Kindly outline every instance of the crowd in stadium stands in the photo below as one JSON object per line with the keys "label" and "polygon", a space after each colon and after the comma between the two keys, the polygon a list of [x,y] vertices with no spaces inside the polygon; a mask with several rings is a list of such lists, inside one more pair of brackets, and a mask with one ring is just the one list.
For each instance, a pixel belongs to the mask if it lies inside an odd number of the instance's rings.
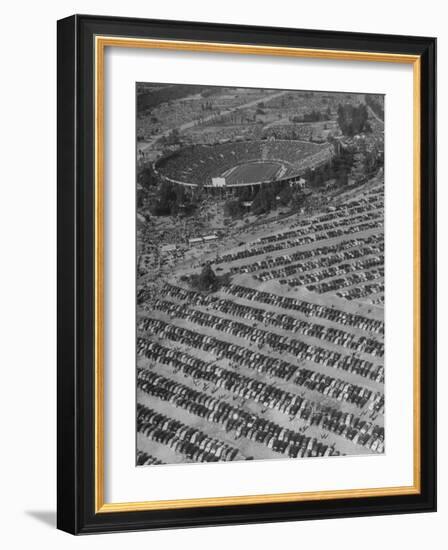
{"label": "crowd in stadium stands", "polygon": [[[348,239],[336,244],[323,246],[305,250],[301,250],[294,252],[273,257],[267,257],[249,264],[230,267],[230,273],[249,273],[263,269],[270,269],[278,267],[286,266],[293,263],[323,255],[335,254],[348,249],[368,245],[375,245],[384,240],[383,235],[372,235],[367,237]],[[219,264],[219,263],[236,261],[248,257],[253,257],[257,255],[269,254],[271,252],[286,249],[285,243],[273,245],[268,245],[227,254],[214,259],[214,263]]]}
{"label": "crowd in stadium stands", "polygon": [[340,455],[334,449],[334,445],[330,446],[325,444],[314,437],[310,437],[240,409],[207,394],[192,389],[180,383],[176,383],[169,379],[146,370],[142,369],[138,371],[137,384],[138,388],[150,395],[175,404],[178,407],[207,420],[214,423],[222,424],[226,432],[234,431],[236,439],[243,437],[265,446],[272,450],[286,455],[292,458]]}
{"label": "crowd in stadium stands", "polygon": [[268,147],[264,149],[265,153],[266,159],[280,159],[285,160],[292,164],[295,164],[299,162],[305,157],[312,153],[326,152],[331,148],[327,146],[322,147],[305,141],[283,140],[276,140],[269,143]]}
{"label": "crowd in stadium stands", "polygon": [[180,453],[190,460],[197,462],[206,462],[229,461],[233,460],[239,456],[239,450],[222,441],[209,437],[201,431],[146,407],[138,402],[137,407],[137,430],[148,438],[172,448],[176,452]]}
{"label": "crowd in stadium stands", "polygon": [[[307,360],[320,365],[343,370],[379,382],[384,382],[384,369],[382,365],[375,365],[371,362],[356,356],[355,354],[345,355],[316,346],[310,345],[298,340],[281,336],[237,322],[202,313],[195,310],[188,311],[177,306],[173,308],[171,303],[158,303],[156,307],[168,314],[175,311],[184,318],[201,326],[207,326],[221,332],[245,339],[258,344],[260,349],[265,344],[278,353],[288,353],[293,355],[299,360]],[[279,368],[281,372],[288,371],[288,381],[294,371],[294,365],[285,361],[277,365],[277,359],[225,341],[166,323],[160,320],[145,318],[138,325],[139,330],[148,331],[161,337],[206,351],[221,356],[238,361],[251,368],[258,364],[257,369],[261,373],[267,365],[268,374],[276,376]]]}
{"label": "crowd in stadium stands", "polygon": [[331,123],[318,123],[314,122],[306,123],[301,122],[297,123],[291,122],[284,124],[277,124],[262,128],[262,137],[266,139],[273,138],[277,140],[304,140],[311,141],[316,140],[321,141],[327,137],[330,132],[333,135],[338,135],[340,131],[338,126],[335,126]]}
{"label": "crowd in stadium stands", "polygon": [[156,465],[163,464],[163,462],[155,457],[146,453],[146,452],[139,450],[137,450],[136,456],[136,460],[137,466],[146,465]]}
{"label": "crowd in stadium stands", "polygon": [[[212,384],[216,387],[210,391],[214,393],[221,388],[232,393],[234,398],[251,399],[268,408],[273,408],[294,416],[302,405],[302,399],[273,385],[255,379],[217,365],[216,362],[206,362],[176,349],[170,349],[158,343],[141,338],[137,341],[139,353],[152,361],[165,366],[169,365],[177,372],[181,372],[185,378],[190,378],[195,385],[200,381],[206,381],[207,385]],[[353,384],[304,368],[295,367],[291,381],[299,387],[303,387],[329,397],[350,403],[358,407],[362,408],[368,404],[368,409],[373,415],[381,410],[384,405],[384,397],[381,393],[372,391],[364,387]],[[279,408],[281,403],[285,406],[294,402],[299,408]]]}
{"label": "crowd in stadium stands", "polygon": [[[201,306],[250,321],[255,321],[294,333],[298,333],[332,343],[357,352],[361,352],[380,357],[384,356],[384,343],[374,338],[358,337],[354,334],[346,331],[299,319],[285,314],[237,303],[231,300],[222,299],[215,296],[186,289],[166,283],[158,293],[159,298],[171,298],[188,303],[191,306]],[[152,310],[152,305],[148,308]]]}
{"label": "crowd in stadium stands", "polygon": [[237,285],[229,285],[222,290],[229,295],[278,307],[285,309],[299,312],[309,317],[315,317],[324,319],[332,322],[359,329],[376,334],[384,335],[384,322],[379,320],[373,319],[359,314],[355,314],[340,310],[334,307],[330,306],[321,305],[294,298],[257,290],[245,286]]}
{"label": "crowd in stadium stands", "polygon": [[283,161],[290,165],[302,168],[309,165],[313,165],[313,157],[316,156],[314,163],[320,163],[330,159],[332,155],[332,150],[330,146],[323,146],[303,141],[296,141],[287,140],[278,142],[256,141],[231,142],[212,146],[206,145],[195,145],[186,147],[159,161],[156,168],[161,174],[174,180],[189,183],[210,183],[210,178],[218,176],[236,165],[262,159],[267,161],[272,160]]}

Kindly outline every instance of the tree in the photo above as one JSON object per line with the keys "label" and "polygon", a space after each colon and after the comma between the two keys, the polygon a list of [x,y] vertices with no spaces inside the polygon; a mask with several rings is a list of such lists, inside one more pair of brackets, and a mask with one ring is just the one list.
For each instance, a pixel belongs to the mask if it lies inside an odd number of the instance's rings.
{"label": "tree", "polygon": [[199,290],[205,291],[216,290],[218,286],[218,280],[210,264],[206,264],[203,269],[198,279],[198,286]]}
{"label": "tree", "polygon": [[158,179],[151,164],[144,164],[139,170],[137,178],[140,185],[144,188],[148,188],[152,186],[156,186],[158,183]]}
{"label": "tree", "polygon": [[143,189],[137,189],[137,210],[140,212],[144,207],[145,206],[147,197],[146,194]]}
{"label": "tree", "polygon": [[174,145],[179,143],[180,141],[180,134],[178,129],[176,128],[174,128],[168,135],[166,141],[167,144],[170,145]]}
{"label": "tree", "polygon": [[193,188],[191,196],[191,202],[195,204],[196,207],[197,205],[202,198],[204,194],[204,190],[205,184],[203,180],[200,180],[197,185],[197,186]]}
{"label": "tree", "polygon": [[240,201],[251,201],[253,197],[252,189],[248,186],[243,186],[240,188],[236,188],[237,195]]}
{"label": "tree", "polygon": [[173,206],[176,202],[176,195],[174,187],[171,183],[167,181],[163,181],[160,185],[157,192],[156,196],[154,198],[153,205],[151,211],[152,214],[158,216],[166,216],[171,214]]}
{"label": "tree", "polygon": [[354,106],[350,104],[339,104],[338,109],[338,116],[337,120],[340,128],[343,134],[348,136],[352,136],[368,130],[369,126],[367,126],[368,112],[366,105],[364,103],[357,106]]}
{"label": "tree", "polygon": [[275,199],[271,190],[267,184],[263,184],[254,199],[252,206],[252,210],[256,215],[268,212],[271,210],[272,204]]}
{"label": "tree", "polygon": [[291,204],[292,208],[299,209],[305,204],[306,198],[302,191],[299,191],[293,194]]}
{"label": "tree", "polygon": [[225,202],[224,207],[224,212],[225,216],[234,217],[232,218],[237,217],[241,215],[242,213],[242,208],[241,203],[237,200],[229,200]]}
{"label": "tree", "polygon": [[330,176],[335,179],[338,186],[343,186],[347,185],[348,181],[348,177],[353,165],[354,159],[354,151],[350,148],[342,149],[339,155],[333,158],[331,165],[331,169]]}
{"label": "tree", "polygon": [[281,205],[286,206],[290,204],[292,199],[293,195],[291,188],[288,184],[280,191],[279,196],[279,200]]}

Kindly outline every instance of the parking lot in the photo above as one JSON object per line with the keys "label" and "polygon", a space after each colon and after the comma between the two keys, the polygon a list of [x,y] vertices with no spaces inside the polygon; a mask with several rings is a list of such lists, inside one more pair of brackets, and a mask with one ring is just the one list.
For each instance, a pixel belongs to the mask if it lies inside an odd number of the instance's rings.
{"label": "parking lot", "polygon": [[[137,357],[138,445],[142,464],[183,462],[353,455],[385,452],[384,429],[384,245],[382,183],[376,179],[362,194],[350,193],[350,198],[342,197],[334,206],[311,214],[261,221],[247,230],[231,231],[217,242],[196,246],[191,260],[185,261],[188,253],[173,259],[172,268],[156,284],[141,288],[137,324]],[[208,263],[218,275],[229,274],[230,279],[215,292],[198,292],[190,287],[187,277]],[[151,423],[155,417],[166,427],[158,430]]]}

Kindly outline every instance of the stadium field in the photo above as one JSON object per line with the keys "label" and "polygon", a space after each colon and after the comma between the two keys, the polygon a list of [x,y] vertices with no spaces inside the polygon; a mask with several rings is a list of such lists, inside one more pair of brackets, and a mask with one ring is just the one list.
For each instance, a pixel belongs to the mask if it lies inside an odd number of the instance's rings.
{"label": "stadium field", "polygon": [[225,177],[227,185],[244,184],[256,183],[262,181],[267,181],[272,179],[279,171],[281,167],[281,163],[271,162],[254,162],[240,165],[231,170]]}

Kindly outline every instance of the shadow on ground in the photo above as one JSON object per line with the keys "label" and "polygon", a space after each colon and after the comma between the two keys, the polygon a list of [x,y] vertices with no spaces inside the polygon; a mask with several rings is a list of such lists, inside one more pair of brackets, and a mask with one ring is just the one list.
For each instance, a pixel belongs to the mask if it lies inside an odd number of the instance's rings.
{"label": "shadow on ground", "polygon": [[56,528],[56,511],[52,510],[28,510],[24,512],[28,515],[32,517],[40,522],[45,524],[53,528]]}

